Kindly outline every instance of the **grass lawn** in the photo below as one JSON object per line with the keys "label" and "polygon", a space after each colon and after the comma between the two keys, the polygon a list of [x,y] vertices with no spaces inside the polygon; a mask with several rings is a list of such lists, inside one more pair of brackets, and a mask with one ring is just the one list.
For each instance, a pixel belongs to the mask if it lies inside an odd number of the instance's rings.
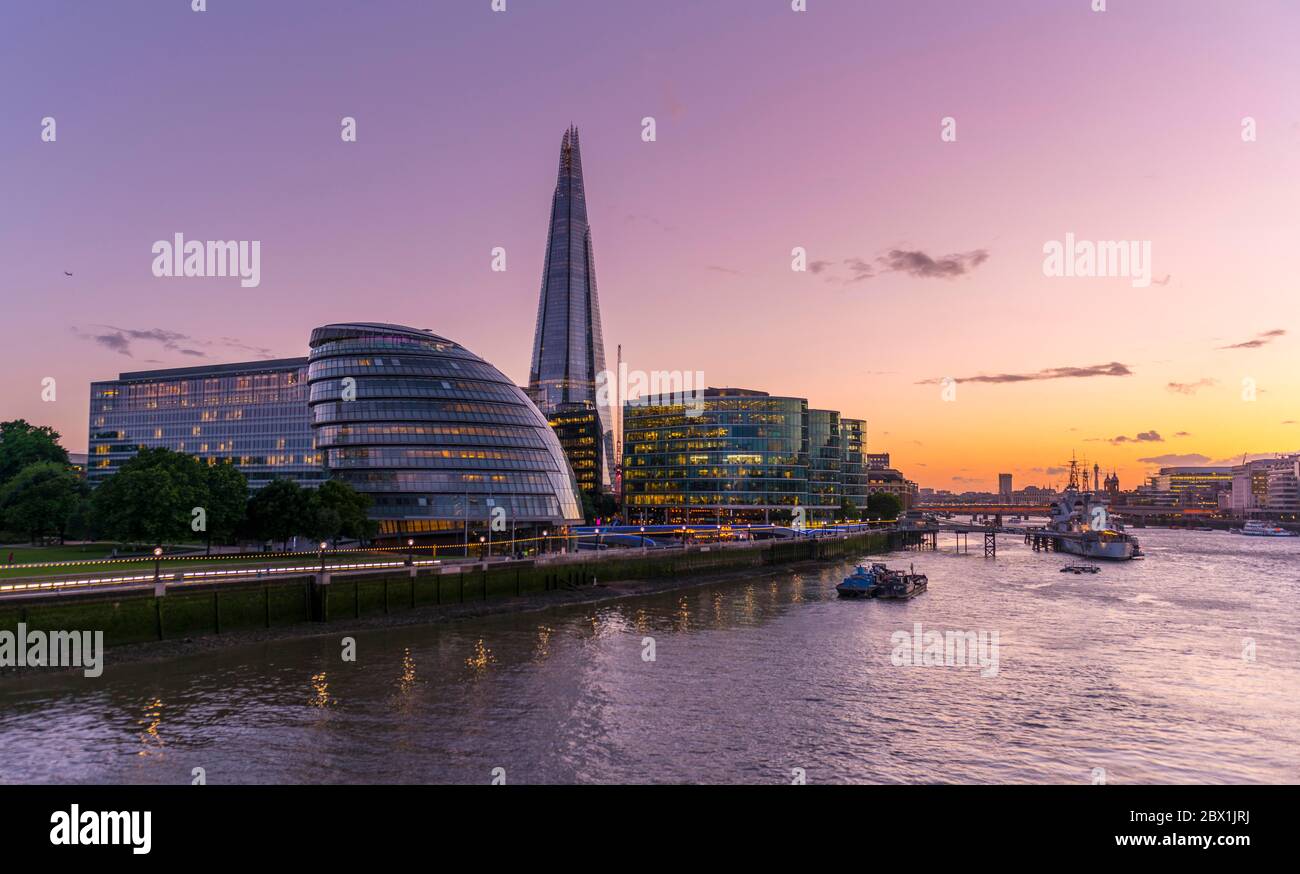
{"label": "grass lawn", "polygon": [[38,562],[69,561],[104,558],[108,557],[115,545],[110,543],[95,543],[93,544],[37,547],[31,546],[8,546],[0,547],[0,566],[9,564],[9,554],[13,554],[13,562],[18,564]]}

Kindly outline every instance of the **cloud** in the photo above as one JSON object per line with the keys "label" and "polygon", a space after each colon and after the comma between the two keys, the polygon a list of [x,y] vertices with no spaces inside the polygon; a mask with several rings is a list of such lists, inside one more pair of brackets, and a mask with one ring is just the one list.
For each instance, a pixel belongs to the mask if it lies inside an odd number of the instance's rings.
{"label": "cloud", "polygon": [[1110,439],[1109,442],[1113,444],[1118,444],[1134,442],[1164,442],[1160,434],[1153,430],[1140,432],[1135,437],[1129,437],[1124,435],[1120,435]]}
{"label": "cloud", "polygon": [[844,262],[849,268],[851,275],[847,282],[857,282],[875,277],[875,270],[871,264],[863,259],[857,257],[846,259]]}
{"label": "cloud", "polygon": [[[935,257],[923,251],[896,248],[871,258],[855,256],[842,259],[842,264],[847,268],[848,276],[844,277],[827,273],[826,281],[834,283],[855,283],[874,278],[885,273],[902,273],[920,278],[933,278],[954,279],[969,273],[989,259],[991,253],[985,248]],[[827,272],[832,265],[830,261],[819,261],[809,267],[815,273]]]}
{"label": "cloud", "polygon": [[1183,454],[1169,454],[1140,458],[1136,460],[1141,463],[1169,466],[1178,465],[1203,465],[1211,460],[1208,456],[1195,453],[1187,453]]}
{"label": "cloud", "polygon": [[1152,280],[1155,285],[1162,286],[1166,286],[1169,282],[1171,278],[1171,274],[1167,274],[1161,279],[1154,279]]}
{"label": "cloud", "polygon": [[1173,436],[1178,437],[1188,437],[1192,436],[1190,432],[1183,431],[1179,431]]}
{"label": "cloud", "polygon": [[737,276],[742,275],[741,271],[723,266],[711,265],[706,265],[706,269],[711,271],[724,273]]}
{"label": "cloud", "polygon": [[131,357],[130,346],[130,342],[127,337],[120,332],[115,332],[108,334],[95,335],[89,338],[109,349],[125,356]]}
{"label": "cloud", "polygon": [[922,251],[893,249],[888,254],[877,259],[888,271],[906,273],[915,277],[952,279],[967,274],[989,259],[989,252],[985,249],[978,249],[963,253],[957,253],[934,258]]}
{"label": "cloud", "polygon": [[[1118,362],[1081,367],[1071,366],[1050,368],[1031,373],[1007,373],[956,378],[955,382],[989,383],[993,384],[1074,378],[1088,378],[1100,376],[1108,376],[1117,377],[1134,375],[1128,366]],[[942,378],[931,378],[922,380],[916,384],[940,384]]]}
{"label": "cloud", "polygon": [[1210,387],[1216,385],[1217,381],[1211,378],[1203,378],[1195,382],[1190,383],[1170,382],[1167,385],[1167,389],[1172,392],[1188,395],[1194,395],[1201,388]]}
{"label": "cloud", "polygon": [[1258,348],[1268,344],[1274,340],[1287,334],[1284,329],[1275,329],[1259,333],[1253,339],[1230,345],[1217,347],[1222,350],[1239,349],[1249,349]]}
{"label": "cloud", "polygon": [[825,260],[816,260],[808,263],[808,270],[814,274],[819,274],[823,272],[831,266],[833,262]]}
{"label": "cloud", "polygon": [[235,338],[223,337],[216,341],[204,340],[179,332],[160,328],[144,329],[123,328],[110,325],[92,325],[96,329],[105,329],[105,333],[86,332],[74,327],[70,330],[79,338],[89,340],[126,357],[133,357],[134,343],[156,343],[165,350],[189,357],[205,358],[209,355],[201,348],[216,348],[233,349],[254,354],[264,358],[275,357],[270,349],[244,343]]}

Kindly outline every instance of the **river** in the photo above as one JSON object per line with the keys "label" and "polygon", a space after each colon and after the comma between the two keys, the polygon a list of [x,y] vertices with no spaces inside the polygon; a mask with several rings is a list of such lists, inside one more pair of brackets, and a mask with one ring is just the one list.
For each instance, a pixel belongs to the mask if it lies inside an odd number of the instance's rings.
{"label": "river", "polygon": [[[1035,553],[1010,537],[1000,538],[997,559],[984,559],[975,536],[969,554],[955,554],[950,536],[940,552],[894,553],[886,561],[927,573],[930,590],[909,602],[841,601],[833,589],[850,565],[775,569],[757,577],[605,602],[417,626],[350,631],[340,622],[336,635],[241,645],[194,655],[114,665],[110,649],[101,678],[54,673],[0,677],[0,783],[188,783],[200,767],[208,783],[766,782],[1293,783],[1300,775],[1300,539],[1248,538],[1230,534],[1137,529],[1147,557],[1087,576],[1058,573],[1068,556]],[[926,631],[982,633],[997,663],[897,665],[917,622]],[[356,661],[342,661],[341,637],[355,637]]]}

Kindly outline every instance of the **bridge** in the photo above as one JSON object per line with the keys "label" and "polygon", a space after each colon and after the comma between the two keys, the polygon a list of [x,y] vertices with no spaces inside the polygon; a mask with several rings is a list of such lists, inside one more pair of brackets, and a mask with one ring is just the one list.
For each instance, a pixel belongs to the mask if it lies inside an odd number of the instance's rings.
{"label": "bridge", "polygon": [[964,515],[973,514],[995,514],[1027,516],[1028,515],[1045,516],[1050,513],[1049,505],[1027,504],[974,503],[960,504],[938,504],[916,503],[911,506],[912,511],[932,514],[947,513]]}

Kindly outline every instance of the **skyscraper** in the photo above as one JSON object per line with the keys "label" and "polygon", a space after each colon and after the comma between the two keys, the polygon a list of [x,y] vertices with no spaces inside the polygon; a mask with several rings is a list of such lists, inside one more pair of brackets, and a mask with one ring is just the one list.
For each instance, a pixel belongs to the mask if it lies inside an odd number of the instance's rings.
{"label": "skyscraper", "polygon": [[549,418],[585,408],[595,410],[598,427],[597,489],[605,492],[611,489],[612,431],[609,398],[597,394],[597,376],[606,370],[591,237],[588,221],[578,131],[576,127],[569,128],[563,136],[546,249],[528,391],[540,410]]}

